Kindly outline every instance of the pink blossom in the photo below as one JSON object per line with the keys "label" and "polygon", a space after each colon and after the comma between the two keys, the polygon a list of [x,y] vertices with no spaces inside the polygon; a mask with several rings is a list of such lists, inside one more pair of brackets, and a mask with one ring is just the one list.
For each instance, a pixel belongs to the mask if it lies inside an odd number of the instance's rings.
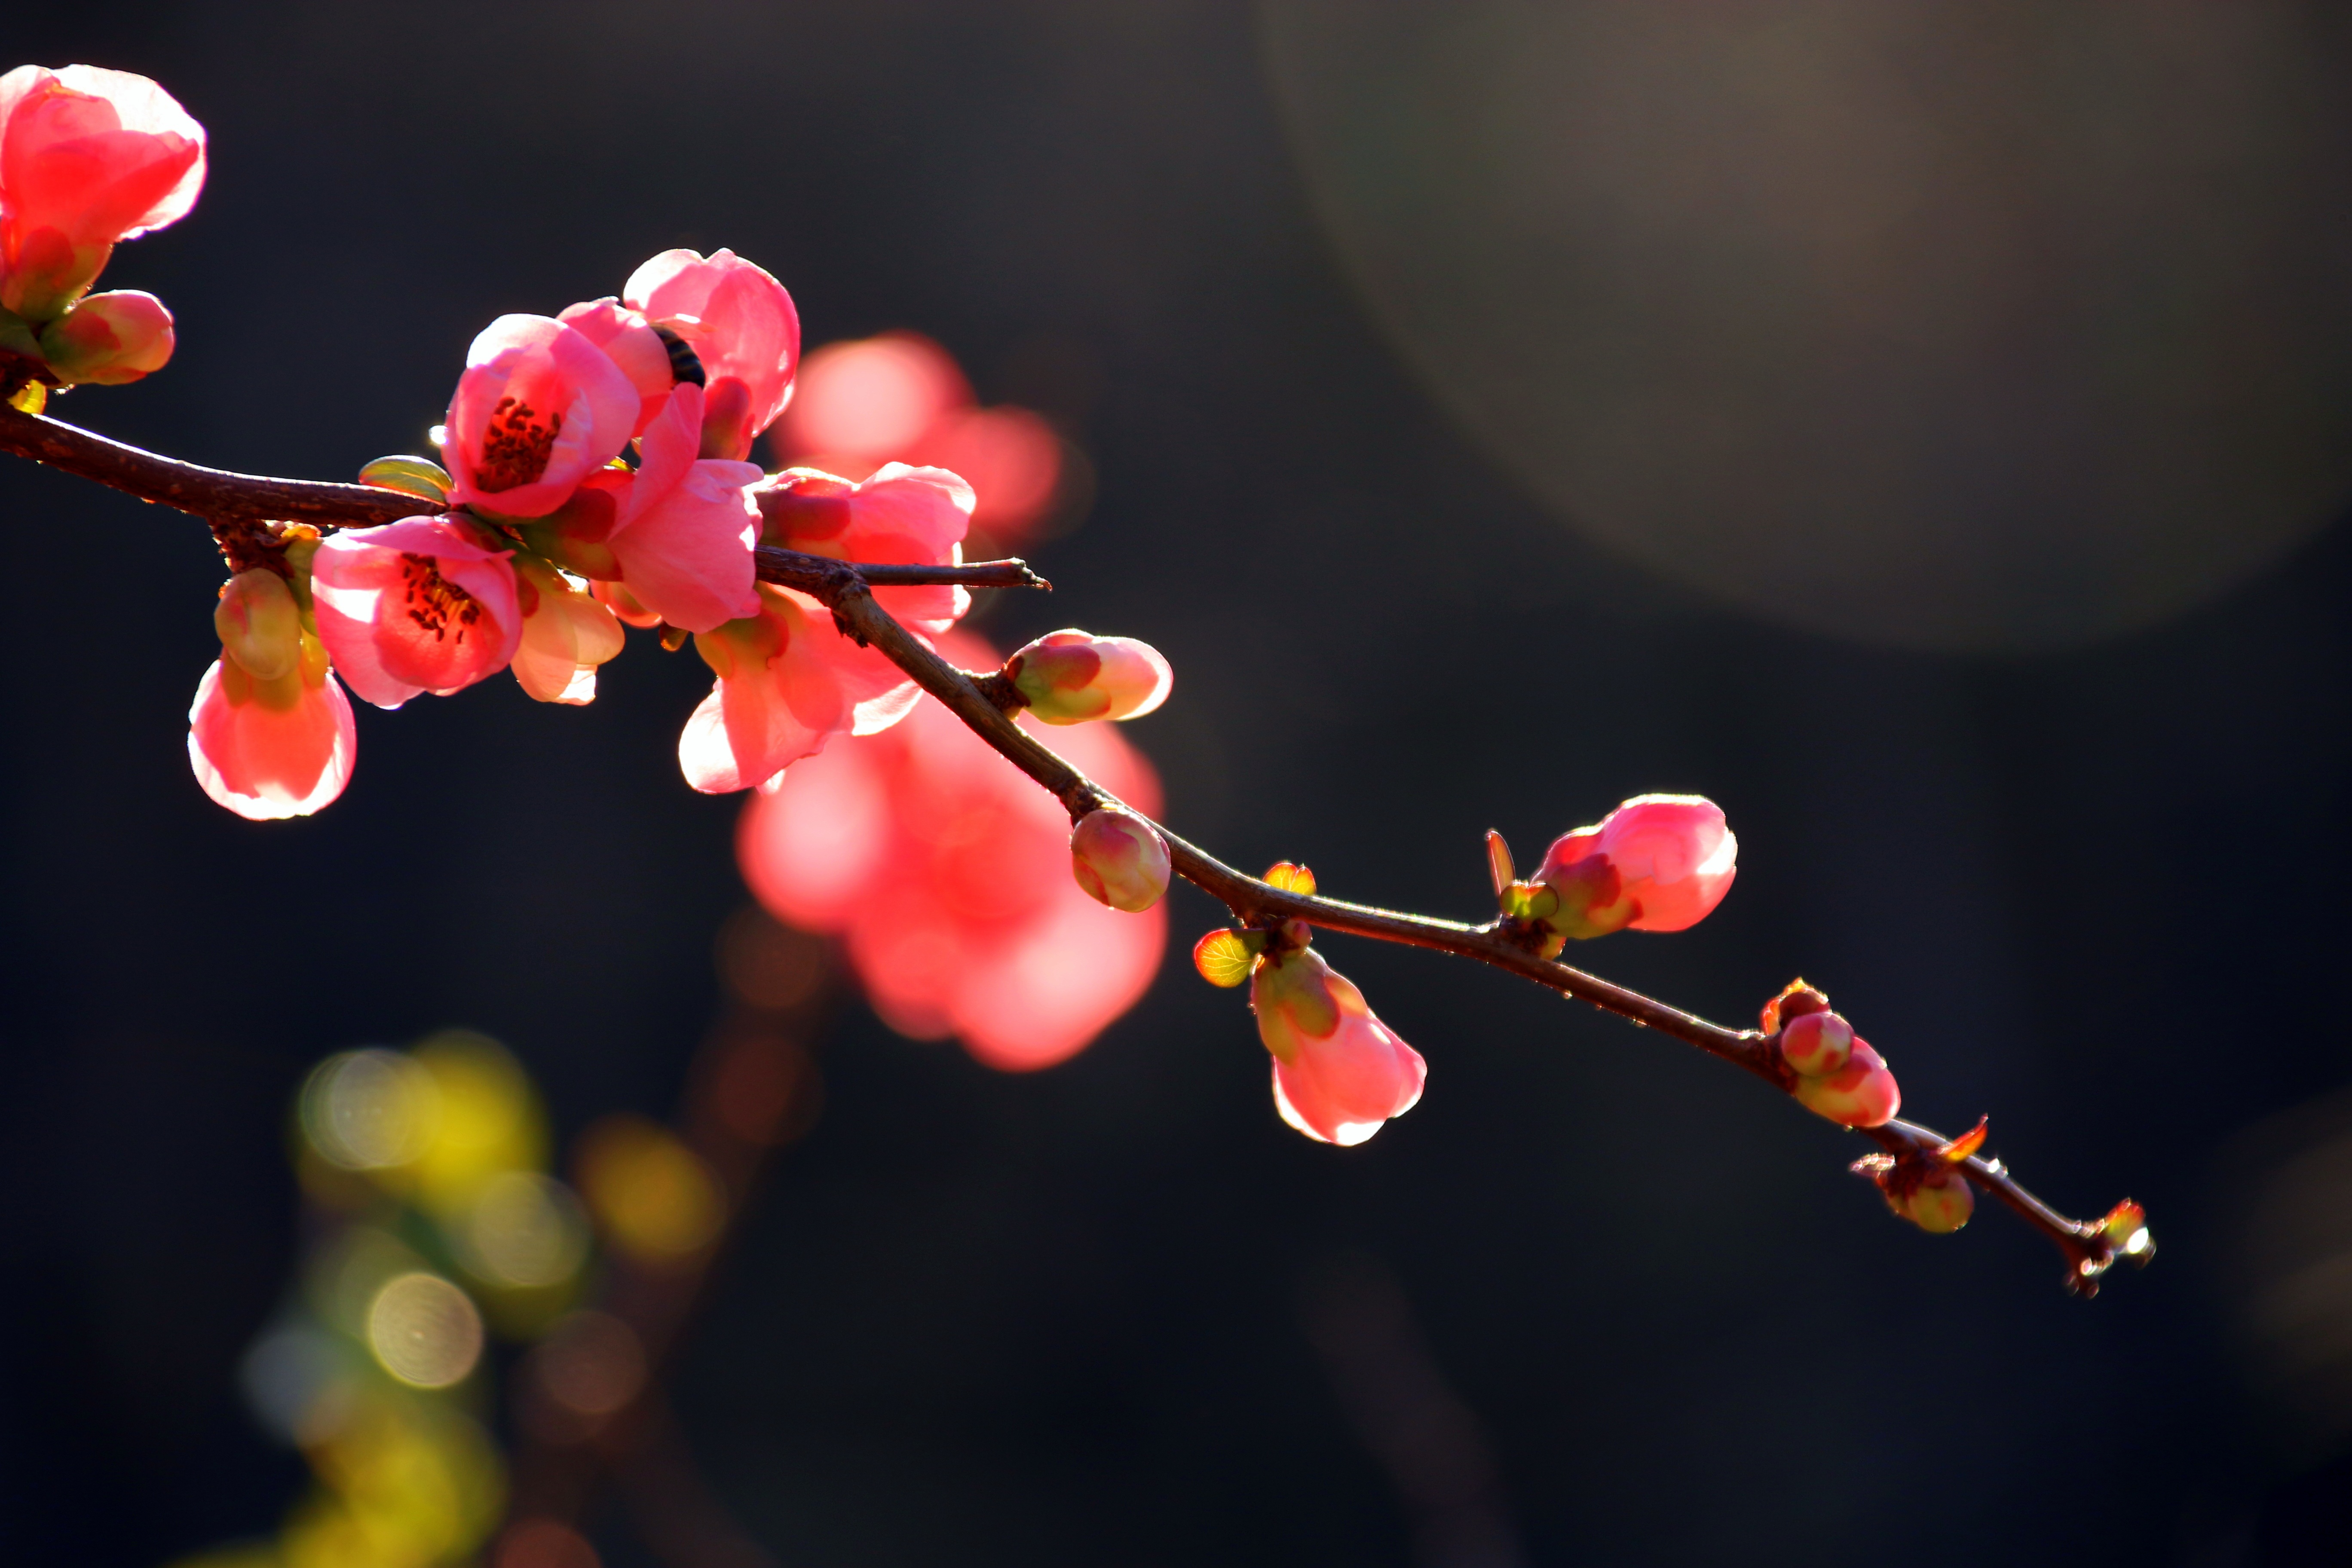
{"label": "pink blossom", "polygon": [[1252,1002],[1262,1039],[1274,1058],[1273,1089],[1277,1110],[1286,1123],[1318,1141],[1349,1146],[1362,1142],[1418,1102],[1427,1076],[1424,1059],[1372,1014],[1359,987],[1332,970],[1310,946],[1262,957],[1252,976]]}
{"label": "pink blossom", "polygon": [[[961,563],[961,546],[974,506],[971,489],[953,472],[892,463],[858,484],[803,468],[789,469],[770,478],[753,492],[764,521],[762,539],[770,544],[834,559],[874,563],[937,565]],[[877,602],[901,622],[929,632],[941,632],[969,611],[971,595],[960,586],[887,587],[875,591]]]}
{"label": "pink blossom", "polygon": [[1132,638],[1098,637],[1076,629],[1063,629],[1034,640],[1016,652],[1005,664],[1004,673],[1027,701],[1030,712],[1047,724],[1068,725],[1097,720],[1126,720],[1153,712],[1172,689],[1172,669],[1165,657],[1147,644]]}
{"label": "pink blossom", "polygon": [[332,534],[320,545],[313,563],[313,594],[319,630],[336,668],[362,698],[382,708],[395,708],[422,691],[447,696],[509,666],[522,633],[515,573],[506,553],[485,547],[478,526],[453,513]]}
{"label": "pink blossom", "polygon": [[597,667],[620,654],[625,636],[610,610],[551,567],[527,556],[515,560],[521,631],[510,668],[526,692],[538,700],[579,705],[594,700]]}
{"label": "pink blossom", "polygon": [[222,656],[205,671],[191,710],[188,746],[192,769],[201,787],[215,802],[249,819],[267,820],[310,814],[336,799],[349,779],[355,752],[355,727],[349,701],[330,672],[325,648],[301,628],[299,608],[285,580],[270,570],[257,569],[241,574],[226,585],[215,619],[223,641]]}
{"label": "pink blossom", "polygon": [[666,343],[643,317],[608,296],[600,300],[574,304],[562,311],[556,320],[580,331],[611,358],[636,389],[642,401],[634,433],[641,433],[661,410],[676,381]]}
{"label": "pink blossom", "polygon": [[1535,879],[1551,889],[1559,903],[1556,913],[1543,917],[1563,935],[1586,938],[1625,928],[1668,932],[1694,926],[1719,903],[1735,878],[1737,845],[1719,807],[1699,796],[1651,795],[1626,801],[1597,825],[1567,834],[1552,844]]}
{"label": "pink blossom", "polygon": [[756,464],[697,457],[703,405],[703,389],[688,384],[677,386],[640,440],[642,462],[634,475],[616,487],[617,512],[604,542],[635,601],[681,630],[711,632],[731,619],[758,614],[753,549],[759,535],[760,513],[749,489],[762,477]]}
{"label": "pink blossom", "polygon": [[1075,878],[1081,889],[1098,902],[1127,912],[1140,912],[1156,905],[1167,891],[1171,874],[1171,855],[1166,842],[1150,822],[1129,810],[1107,806],[1088,813],[1077,825],[1069,840]]}
{"label": "pink blossom", "polygon": [[799,320],[792,299],[777,279],[724,248],[706,259],[692,250],[674,249],[651,258],[632,275],[624,289],[625,303],[646,319],[676,332],[693,351],[703,367],[705,400],[699,450],[704,457],[740,460],[749,456],[753,439],[773,423],[791,395],[800,349]]}
{"label": "pink blossom", "polygon": [[158,298],[141,291],[114,291],[86,296],[42,331],[38,340],[43,358],[64,384],[125,384],[142,379],[167,363],[175,347],[173,317]]}
{"label": "pink blossom", "polygon": [[583,331],[549,318],[527,315],[501,316],[474,340],[446,416],[443,459],[453,477],[452,503],[509,518],[542,518],[566,504],[581,483],[618,456],[636,428],[645,400],[625,372]]}
{"label": "pink blossom", "polygon": [[[806,930],[842,935],[847,957],[884,1020],[917,1038],[957,1035],[983,1063],[1012,1070],[1045,1067],[1073,1055],[1142,996],[1156,973],[1166,938],[1164,905],[1137,915],[1111,911],[1083,894],[1069,874],[1068,819],[1057,804],[934,700],[921,700],[903,723],[887,732],[835,744],[788,770],[773,793],[750,799],[739,830],[739,862],[755,895],[777,918]],[[1055,746],[1090,776],[1147,815],[1160,810],[1159,783],[1149,763],[1113,730],[1099,726],[1055,736]],[[976,638],[957,631],[941,639],[940,652],[967,668],[992,668],[997,656]]]}
{"label": "pink blossom", "polygon": [[191,210],[205,178],[205,131],[155,82],[134,74],[77,64],[54,71],[28,64],[0,76],[0,306],[38,323],[54,318],[99,275],[115,244],[173,223]]}
{"label": "pink blossom", "polygon": [[678,743],[681,770],[691,787],[705,793],[724,793],[756,786],[821,749],[835,735],[872,735],[899,721],[915,702],[919,689],[878,650],[861,647],[839,633],[823,605],[797,592],[763,584],[758,587],[759,613],[696,636],[696,648],[718,678],[713,689],[689,718]]}

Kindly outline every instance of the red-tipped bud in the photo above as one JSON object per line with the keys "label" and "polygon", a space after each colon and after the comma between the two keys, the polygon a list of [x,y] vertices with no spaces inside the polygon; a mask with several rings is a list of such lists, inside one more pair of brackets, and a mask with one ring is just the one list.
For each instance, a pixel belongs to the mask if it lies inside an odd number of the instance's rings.
{"label": "red-tipped bud", "polygon": [[1564,836],[1552,845],[1535,879],[1553,888],[1559,907],[1547,921],[1563,936],[1587,938],[1626,928],[1672,932],[1695,925],[1719,903],[1736,876],[1737,843],[1719,807],[1698,796],[1644,795],[1625,802],[1599,824]]}
{"label": "red-tipped bud", "polygon": [[61,382],[69,384],[126,384],[162,368],[171,359],[175,343],[172,315],[160,300],[142,291],[126,290],[88,296],[44,329],[38,336],[42,355]]}
{"label": "red-tipped bud", "polygon": [[1820,1077],[1834,1073],[1846,1066],[1855,1040],[1851,1026],[1841,1016],[1828,1012],[1811,1012],[1791,1019],[1780,1031],[1780,1052],[1790,1067],[1802,1076]]}
{"label": "red-tipped bud", "polygon": [[1074,875],[1080,888],[1099,902],[1126,912],[1139,913],[1154,906],[1165,895],[1171,878],[1171,855],[1163,839],[1147,820],[1122,808],[1108,807],[1091,812],[1076,825],[1070,841]]}
{"label": "red-tipped bud", "polygon": [[1335,972],[1309,947],[1265,955],[1252,978],[1252,999],[1262,1039],[1274,1058],[1272,1090],[1283,1121],[1317,1141],[1349,1145],[1364,1142],[1418,1101],[1426,1077],[1424,1059],[1374,1016],[1357,986]]}
{"label": "red-tipped bud", "polygon": [[1792,1091],[1801,1103],[1827,1119],[1845,1126],[1862,1128],[1879,1126],[1892,1119],[1900,1106],[1900,1091],[1885,1061],[1864,1042],[1858,1037],[1852,1039],[1850,1058],[1842,1068],[1822,1077],[1800,1077]]}
{"label": "red-tipped bud", "polygon": [[1125,720],[1150,713],[1164,701],[1172,686],[1172,670],[1165,658],[1149,645],[1131,638],[1097,637],[1076,629],[1064,629],[1030,642],[1006,661],[1003,670],[1039,720],[1051,724],[1071,724],[1096,720]]}
{"label": "red-tipped bud", "polygon": [[277,681],[294,670],[301,654],[301,615],[288,580],[269,568],[253,568],[232,577],[222,588],[213,620],[225,654],[257,680]]}
{"label": "red-tipped bud", "polygon": [[1765,1005],[1760,1014],[1760,1028],[1765,1035],[1778,1034],[1788,1021],[1806,1014],[1829,1010],[1829,1000],[1823,993],[1798,977]]}

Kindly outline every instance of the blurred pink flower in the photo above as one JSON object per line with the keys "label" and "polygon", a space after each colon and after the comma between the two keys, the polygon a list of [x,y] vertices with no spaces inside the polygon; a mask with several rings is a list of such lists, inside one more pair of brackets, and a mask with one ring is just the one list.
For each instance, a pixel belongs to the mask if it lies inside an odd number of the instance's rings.
{"label": "blurred pink flower", "polygon": [[685,631],[703,633],[759,611],[753,553],[761,518],[749,488],[762,477],[756,464],[697,457],[704,389],[686,383],[677,386],[640,440],[641,464],[617,490],[617,514],[604,542],[617,564],[617,574],[639,605]]}
{"label": "blurred pink flower", "polygon": [[381,708],[396,708],[422,691],[446,696],[506,668],[513,658],[522,631],[515,574],[506,553],[485,547],[479,527],[453,513],[331,534],[320,544],[312,563],[312,587],[319,633],[338,670],[359,696]]}
{"label": "blurred pink flower", "polygon": [[1584,938],[1623,929],[1674,932],[1695,925],[1718,905],[1736,876],[1737,843],[1719,807],[1699,796],[1653,795],[1628,799],[1595,826],[1582,827],[1554,841],[1535,878],[1559,896],[1559,910],[1546,919],[1564,935]]}
{"label": "blurred pink flower", "polygon": [[723,248],[707,258],[691,250],[673,249],[652,258],[637,268],[624,288],[624,302],[648,321],[674,331],[694,353],[705,372],[705,401],[698,449],[704,457],[740,460],[749,458],[753,439],[773,423],[791,396],[799,357],[800,330],[796,309],[784,287],[766,271]]}
{"label": "blurred pink flower", "polygon": [[912,332],[889,332],[875,338],[831,343],[812,353],[801,367],[797,395],[776,432],[776,448],[790,460],[857,475],[892,460],[940,467],[964,476],[978,498],[972,521],[1003,542],[1018,542],[1043,518],[1056,492],[1062,467],[1061,440],[1048,422],[1029,410],[1012,406],[977,407],[971,386],[944,348]]}
{"label": "blurred pink flower", "polygon": [[[897,1030],[919,1038],[957,1035],[978,1059],[1008,1071],[1042,1068],[1070,1058],[1142,996],[1156,973],[1166,939],[1165,906],[1131,915],[1106,909],[1083,893],[1070,876],[1069,822],[1057,804],[935,701],[924,700],[890,731],[833,746],[788,770],[774,792],[748,801],[738,832],[739,863],[756,897],[775,917],[803,929],[842,935],[848,958],[877,1011]],[[1055,746],[1093,778],[1148,816],[1160,810],[1159,781],[1150,763],[1114,730],[1097,725],[1055,735]],[[941,638],[940,652],[967,668],[993,668],[997,656],[976,637],[956,631]]]}
{"label": "blurred pink flower", "polygon": [[205,171],[205,132],[154,81],[134,74],[77,64],[54,71],[27,64],[0,75],[0,306],[38,323],[54,318],[100,274],[114,244],[174,222],[192,209]]}
{"label": "blurred pink flower", "polygon": [[541,518],[566,504],[581,483],[620,454],[637,426],[644,397],[619,364],[583,331],[551,318],[509,314],[495,321],[475,339],[447,413],[442,456],[454,479],[450,501],[509,518]]}
{"label": "blurred pink flower", "polygon": [[1274,1058],[1273,1090],[1277,1110],[1286,1123],[1318,1141],[1347,1145],[1362,1142],[1418,1102],[1426,1079],[1424,1059],[1372,1014],[1360,989],[1331,968],[1310,946],[1262,957],[1252,975],[1252,1001],[1262,1039]]}

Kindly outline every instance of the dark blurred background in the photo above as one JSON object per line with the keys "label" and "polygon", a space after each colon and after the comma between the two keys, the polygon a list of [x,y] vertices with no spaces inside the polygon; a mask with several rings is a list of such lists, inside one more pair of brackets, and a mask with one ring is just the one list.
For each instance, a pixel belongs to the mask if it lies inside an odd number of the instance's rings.
{"label": "dark blurred background", "polygon": [[[824,1115],[780,1162],[674,1385],[684,1433],[718,1492],[779,1564],[2326,1563],[2352,1553],[2352,1054],[2338,1022],[2352,695],[2352,276],[2342,13],[2284,4],[1669,7],[1176,4],[116,4],[10,11],[9,58],[152,73],[211,129],[213,178],[190,220],[120,251],[107,282],[163,295],[183,335],[166,374],[59,405],[60,416],[215,466],[330,478],[421,443],[482,323],[609,292],[658,248],[732,246],[786,280],[813,342],[908,326],[944,342],[988,399],[1043,409],[1092,458],[1097,494],[1084,526],[1032,552],[1059,591],[982,612],[1003,644],[1066,623],[1150,638],[1181,674],[1171,706],[1128,731],[1163,770],[1173,825],[1244,865],[1305,858],[1337,894],[1475,918],[1486,903],[1479,833],[1541,844],[1640,790],[1699,790],[1724,804],[1744,847],[1738,887],[1702,929],[1584,949],[1599,971],[1735,1025],[1796,973],[1824,985],[1900,1071],[1907,1110],[1954,1131],[1990,1111],[1995,1150],[2062,1209],[2146,1202],[2164,1256],[2086,1304],[2062,1295],[2055,1252],[1997,1212],[1953,1239],[1912,1233],[1843,1169],[1862,1143],[1695,1053],[1473,965],[1332,939],[1330,954],[1433,1065],[1427,1100],[1362,1149],[1315,1147],[1276,1122],[1246,1011],[1171,962],[1153,996],[1068,1066],[1010,1078],[845,1010],[824,1047]],[[712,938],[744,899],[730,850],[738,803],[688,792],[672,748],[708,672],[637,641],[584,711],[537,707],[509,682],[362,718],[354,784],[315,820],[254,826],[204,800],[183,752],[219,566],[195,522],[11,460],[0,505],[13,535],[5,1100],[0,1102],[0,1558],[141,1566],[275,1525],[304,1472],[242,1409],[235,1367],[282,1289],[298,1245],[285,1108],[320,1056],[459,1023],[508,1041],[547,1092],[562,1135],[614,1109],[664,1115],[721,1000]],[[1180,891],[1176,935],[1214,923]]]}

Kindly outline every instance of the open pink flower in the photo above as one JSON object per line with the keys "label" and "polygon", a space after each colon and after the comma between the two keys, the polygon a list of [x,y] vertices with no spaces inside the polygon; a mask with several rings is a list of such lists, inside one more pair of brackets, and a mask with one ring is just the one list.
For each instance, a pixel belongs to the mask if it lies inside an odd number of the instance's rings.
{"label": "open pink flower", "polygon": [[[751,797],[738,829],[739,863],[756,897],[776,917],[803,929],[843,935],[847,955],[879,1014],[897,1030],[919,1038],[957,1035],[983,1063],[1010,1070],[1043,1068],[1075,1054],[1142,996],[1156,973],[1166,939],[1165,905],[1135,915],[1108,910],[1082,892],[1070,875],[1069,821],[1057,804],[934,700],[924,700],[889,732],[837,743],[788,770],[773,793]],[[1055,747],[1106,787],[1147,815],[1160,810],[1160,787],[1150,764],[1113,729],[1099,725],[1055,735]],[[967,668],[992,668],[995,653],[967,634],[949,633],[940,652]]]}
{"label": "open pink flower", "polygon": [[453,478],[452,503],[513,518],[542,518],[570,500],[580,483],[618,456],[636,428],[644,399],[622,367],[584,332],[550,318],[527,315],[501,316],[474,340],[446,416],[443,459]]}
{"label": "open pink flower", "polygon": [[1273,1058],[1273,1094],[1284,1121],[1315,1140],[1343,1145],[1360,1144],[1419,1101],[1426,1078],[1425,1059],[1373,1015],[1358,986],[1335,972],[1310,946],[1262,957],[1252,976],[1252,1001],[1262,1039]]}
{"label": "open pink flower", "polygon": [[486,548],[479,527],[454,514],[331,534],[320,545],[311,568],[318,628],[337,669],[358,695],[381,708],[396,708],[422,691],[446,696],[508,667],[522,632],[515,574],[505,552]]}
{"label": "open pink flower", "polygon": [[215,619],[222,638],[222,654],[204,676],[190,712],[189,757],[199,784],[215,802],[249,819],[267,820],[310,814],[337,798],[349,779],[355,753],[355,727],[349,701],[329,670],[328,656],[318,639],[302,630],[297,603],[285,579],[267,568],[242,573],[225,586]]}
{"label": "open pink flower", "polygon": [[[974,502],[971,489],[951,471],[892,463],[858,484],[812,469],[792,468],[771,477],[754,490],[767,543],[827,558],[874,563],[940,565],[958,563]],[[901,622],[929,632],[943,631],[970,610],[970,593],[960,587],[945,585],[877,589],[876,600]]]}
{"label": "open pink flower", "polygon": [[782,284],[762,269],[723,248],[707,258],[689,249],[673,249],[654,257],[635,271],[625,287],[624,302],[648,321],[675,331],[693,350],[706,374],[701,453],[708,458],[747,458],[754,438],[774,421],[790,397],[801,345],[797,310]]}
{"label": "open pink flower", "polygon": [[919,689],[877,649],[860,647],[835,629],[829,611],[813,598],[770,584],[758,587],[759,612],[696,637],[696,648],[718,678],[713,689],[688,719],[678,743],[681,770],[691,787],[705,793],[724,793],[756,786],[821,749],[835,735],[872,735],[899,721],[914,704]]}
{"label": "open pink flower", "polygon": [[192,209],[205,171],[205,131],[154,81],[134,74],[77,64],[54,71],[28,64],[0,76],[0,305],[37,322],[53,319],[100,274],[114,244],[173,223]]}
{"label": "open pink flower", "polygon": [[610,297],[572,305],[560,313],[557,320],[583,333],[613,359],[640,395],[640,410],[634,432],[641,432],[661,410],[676,381],[667,344],[644,318]]}
{"label": "open pink flower", "polygon": [[529,557],[518,557],[515,563],[521,629],[510,668],[527,693],[541,701],[582,705],[594,700],[597,668],[621,653],[625,637],[612,611],[553,568]]}
{"label": "open pink flower", "polygon": [[1737,843],[1719,807],[1701,796],[1650,795],[1626,801],[1597,825],[1565,835],[1552,844],[1535,879],[1551,889],[1559,900],[1558,912],[1545,918],[1565,935],[1583,938],[1627,928],[1672,932],[1695,925],[1718,905],[1736,876]]}
{"label": "open pink flower", "polygon": [[688,632],[709,633],[730,620],[758,614],[753,551],[761,518],[749,489],[761,478],[756,464],[697,457],[703,389],[688,384],[677,386],[641,439],[642,463],[619,489],[616,517],[604,542],[634,598],[646,610]]}

